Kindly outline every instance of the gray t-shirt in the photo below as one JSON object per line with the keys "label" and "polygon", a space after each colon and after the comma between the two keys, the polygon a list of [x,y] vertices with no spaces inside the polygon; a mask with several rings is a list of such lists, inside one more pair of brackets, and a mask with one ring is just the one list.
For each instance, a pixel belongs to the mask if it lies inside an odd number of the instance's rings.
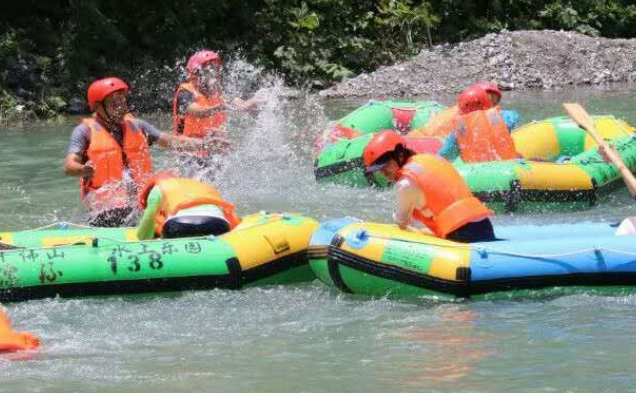
{"label": "gray t-shirt", "polygon": [[[91,134],[89,127],[83,122],[74,128],[68,148],[67,154],[73,153],[76,154],[80,154],[84,160],[88,160],[86,153],[90,144]],[[160,138],[161,132],[155,127],[149,123],[140,119],[136,119],[135,122],[145,135],[150,146]],[[108,130],[111,135],[118,143],[121,147],[123,144],[123,132],[121,128]]]}

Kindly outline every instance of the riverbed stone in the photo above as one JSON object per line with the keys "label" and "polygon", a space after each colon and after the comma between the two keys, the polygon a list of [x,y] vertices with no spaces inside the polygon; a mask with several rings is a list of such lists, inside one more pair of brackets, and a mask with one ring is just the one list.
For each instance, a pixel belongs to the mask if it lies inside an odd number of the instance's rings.
{"label": "riverbed stone", "polygon": [[573,32],[544,30],[540,31],[511,31],[504,30],[498,33],[491,33],[479,39],[455,44],[442,44],[422,49],[416,57],[392,66],[380,67],[377,71],[350,79],[319,92],[322,97],[355,97],[380,95],[394,97],[409,95],[457,94],[474,81],[490,80],[506,90],[525,90],[554,89],[569,86],[590,84],[631,83],[635,81],[636,65],[636,39],[618,39],[596,38]]}

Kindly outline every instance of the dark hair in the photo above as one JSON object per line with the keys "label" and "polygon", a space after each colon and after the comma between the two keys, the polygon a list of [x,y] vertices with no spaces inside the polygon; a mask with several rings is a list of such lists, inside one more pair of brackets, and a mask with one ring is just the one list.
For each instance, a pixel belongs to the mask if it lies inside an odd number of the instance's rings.
{"label": "dark hair", "polygon": [[408,159],[415,154],[415,152],[405,147],[404,145],[398,144],[393,151],[389,151],[380,156],[373,164],[386,163],[391,160],[395,160],[400,167],[403,166]]}
{"label": "dark hair", "polygon": [[392,153],[393,154],[396,161],[401,168],[407,162],[409,158],[416,154],[415,152],[408,148],[403,145],[397,145]]}

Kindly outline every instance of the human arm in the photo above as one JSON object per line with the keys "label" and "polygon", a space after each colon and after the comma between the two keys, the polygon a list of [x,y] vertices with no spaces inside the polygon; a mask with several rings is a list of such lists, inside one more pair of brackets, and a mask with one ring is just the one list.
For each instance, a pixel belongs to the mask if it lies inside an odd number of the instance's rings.
{"label": "human arm", "polygon": [[183,135],[177,135],[159,131],[156,127],[145,121],[139,119],[139,125],[145,134],[150,145],[157,143],[163,148],[169,148],[190,151],[195,151],[203,149],[204,145],[203,141],[200,139],[187,137]]}
{"label": "human arm", "polygon": [[90,131],[87,125],[80,124],[73,130],[64,164],[64,168],[66,176],[84,177],[88,177],[92,176],[94,172],[93,163],[90,161],[86,161],[84,155],[90,143]]}
{"label": "human arm", "polygon": [[517,127],[520,120],[520,115],[517,110],[503,109],[500,112],[501,116],[503,119],[507,127],[510,132]]}
{"label": "human arm", "polygon": [[404,230],[411,226],[413,213],[417,205],[420,191],[413,182],[405,178],[401,178],[394,186],[395,196],[396,194],[395,206],[393,212],[393,219],[399,228],[404,229]]}
{"label": "human arm", "polygon": [[449,135],[444,142],[443,146],[441,148],[438,153],[439,156],[443,157],[449,161],[454,161],[460,154],[460,148],[459,148],[456,136],[456,132],[453,130]]}
{"label": "human arm", "polygon": [[143,213],[137,232],[137,238],[140,240],[144,240],[153,239],[155,235],[156,224],[155,219],[160,207],[162,198],[161,190],[156,186],[151,189],[151,190],[147,198],[147,205]]}
{"label": "human arm", "polygon": [[196,102],[192,102],[187,108],[185,112],[197,118],[204,118],[209,117],[214,115],[223,109],[223,105],[216,105],[212,106],[204,105]]}
{"label": "human arm", "polygon": [[256,95],[251,98],[247,100],[244,100],[238,97],[236,97],[231,101],[229,106],[231,109],[243,111],[259,110],[261,106],[262,106],[266,103],[267,99]]}
{"label": "human arm", "polygon": [[72,153],[68,153],[64,163],[65,174],[68,176],[81,177],[91,177],[94,173],[94,169],[93,164],[90,160],[83,164],[82,156],[78,154]]}

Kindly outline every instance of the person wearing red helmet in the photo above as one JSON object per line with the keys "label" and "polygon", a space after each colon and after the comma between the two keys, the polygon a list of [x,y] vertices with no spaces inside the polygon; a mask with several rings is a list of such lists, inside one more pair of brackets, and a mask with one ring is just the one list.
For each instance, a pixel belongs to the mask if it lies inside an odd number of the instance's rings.
{"label": "person wearing red helmet", "polygon": [[495,107],[487,89],[475,83],[462,92],[457,99],[458,113],[453,123],[453,129],[438,154],[451,161],[460,156],[462,160],[468,163],[491,161],[511,160],[520,157],[517,152],[507,126],[500,114],[499,108]]}
{"label": "person wearing red helmet", "polygon": [[137,237],[141,240],[152,239],[157,236],[164,238],[173,238],[224,234],[237,226],[241,219],[235,215],[235,209],[233,205],[223,199],[217,189],[210,185],[196,180],[178,177],[177,172],[161,172],[151,177],[140,194],[139,203],[144,212],[137,231]]}
{"label": "person wearing red helmet", "polygon": [[64,165],[66,175],[80,177],[80,196],[82,202],[90,212],[92,225],[108,227],[119,226],[132,211],[129,201],[132,194],[142,187],[150,175],[152,168],[149,146],[156,142],[163,147],[184,148],[194,150],[201,147],[201,142],[189,138],[163,133],[149,123],[130,115],[126,97],[130,87],[123,81],[115,76],[94,81],[89,87],[87,94],[89,107],[94,113],[92,117],[84,119],[73,131]]}
{"label": "person wearing red helmet", "polygon": [[192,55],[187,62],[187,69],[189,76],[189,81],[179,85],[175,92],[173,103],[174,133],[199,138],[211,137],[223,138],[224,134],[222,128],[226,121],[227,117],[225,110],[228,108],[240,110],[249,110],[257,108],[264,101],[254,98],[246,101],[235,97],[228,106],[225,102],[222,93],[221,57],[215,52],[208,50],[201,50]]}
{"label": "person wearing red helmet", "polygon": [[364,150],[363,158],[366,173],[380,172],[389,181],[394,183],[394,188],[397,198],[397,203],[393,215],[394,222],[402,229],[410,228],[411,223],[416,220],[426,226],[425,232],[433,234],[438,237],[463,242],[478,242],[495,240],[493,228],[489,218],[493,213],[473,195],[464,180],[451,164],[439,156],[428,154],[417,154],[406,147],[405,140],[395,132],[388,130],[376,134]]}
{"label": "person wearing red helmet", "polygon": [[502,97],[502,93],[500,89],[496,85],[491,82],[487,81],[481,81],[473,85],[485,91],[489,96],[492,106],[498,106],[500,102]]}
{"label": "person wearing red helmet", "polygon": [[502,92],[496,85],[491,82],[487,81],[481,81],[473,85],[488,93],[490,99],[493,105],[493,107],[497,108],[500,115],[506,123],[508,130],[512,130],[517,127],[520,119],[520,115],[516,110],[510,109],[505,109],[501,108],[500,104],[502,97]]}

